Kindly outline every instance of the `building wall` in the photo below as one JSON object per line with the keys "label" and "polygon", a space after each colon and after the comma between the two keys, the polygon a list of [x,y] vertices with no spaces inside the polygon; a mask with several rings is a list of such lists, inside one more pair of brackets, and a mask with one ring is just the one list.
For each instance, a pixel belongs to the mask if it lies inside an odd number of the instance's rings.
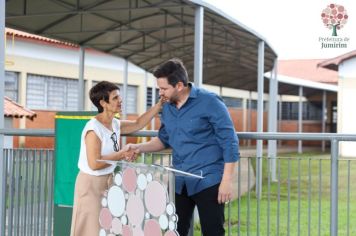
{"label": "building wall", "polygon": [[[319,121],[303,121],[303,123],[302,128],[303,132],[320,133],[322,130],[322,123]],[[280,132],[293,132],[297,133],[298,131],[298,125],[297,121],[290,121],[286,120],[288,121],[281,121],[281,126],[280,124],[281,129]],[[293,146],[294,146],[298,145],[298,141],[290,140],[284,140],[280,142],[282,145]],[[321,141],[303,141],[303,145],[310,146],[321,146]]]}
{"label": "building wall", "polygon": [[[356,117],[356,109],[354,109],[355,98],[356,90],[356,57],[354,57],[345,61],[339,65],[339,82],[338,105],[338,133],[355,134],[356,132],[356,127],[355,123]],[[355,142],[340,142],[340,155],[348,157],[356,157],[355,146],[356,146]]]}
{"label": "building wall", "polygon": [[[21,40],[17,40],[14,44],[7,45],[6,50],[6,65],[5,69],[8,71],[19,72],[20,76],[19,87],[19,103],[26,106],[26,82],[28,74],[32,74],[78,79],[79,73],[79,49],[77,48],[63,46],[36,42],[30,42]],[[84,77],[86,82],[85,91],[85,109],[90,110],[91,104],[87,95],[89,90],[92,86],[92,81],[97,81],[106,80],[117,83],[123,83],[123,70],[124,60],[122,59],[91,50],[86,50],[85,59],[85,64]],[[129,84],[137,86],[141,89],[143,88],[145,73],[143,70],[129,63]],[[139,95],[138,100],[138,111],[141,111],[144,97]],[[154,80],[152,75],[149,74],[148,86],[152,87]],[[137,94],[143,94],[140,89]]]}
{"label": "building wall", "polygon": [[[21,38],[17,38],[11,43],[6,43],[6,71],[19,72],[19,103],[26,107],[26,94],[27,78],[28,74],[32,74],[77,79],[79,74],[79,49],[74,47]],[[123,83],[124,60],[123,59],[92,50],[86,50],[85,57],[85,68],[84,72],[85,86],[85,110],[91,110],[92,106],[87,94],[94,81],[106,80],[117,83]],[[257,100],[257,93],[238,89],[224,88],[203,84],[203,87],[222,96],[240,98],[242,98],[243,107],[239,108],[231,108],[229,109],[237,131],[241,132],[256,131],[257,111],[252,109],[250,113],[247,108],[247,99]],[[128,84],[137,86],[137,113],[140,114],[144,112],[146,94],[144,93],[145,77],[145,71],[129,63],[128,74]],[[22,119],[14,121],[14,127],[19,128],[33,128],[54,129],[54,116],[57,111],[51,110],[40,110],[36,109],[37,116],[33,121]],[[54,144],[54,138],[20,137],[14,137],[14,147],[41,148],[53,148]],[[147,73],[148,79],[147,83],[148,87],[155,86],[156,81],[152,74]],[[300,99],[295,96],[283,96],[283,101],[297,101]],[[264,111],[264,131],[267,131],[267,110]],[[138,139],[129,137],[127,142],[136,142]],[[137,117],[137,114],[128,114],[128,118],[132,118]],[[287,126],[294,123],[296,127],[297,121],[290,121]],[[159,126],[159,119],[156,119],[156,130]],[[268,95],[264,94],[264,100],[268,101]],[[242,141],[241,144],[246,145],[247,141]],[[7,41],[12,41],[8,37]],[[282,131],[284,126],[282,122]],[[256,143],[253,140],[251,144]]]}
{"label": "building wall", "polygon": [[[56,112],[52,111],[34,110],[37,114],[37,118],[32,121],[27,119],[25,120],[26,124],[25,123],[26,128],[31,129],[55,129],[55,118]],[[54,148],[54,138],[48,137],[22,137],[21,141],[19,137],[14,137],[14,147],[37,148]],[[234,123],[235,130],[241,132],[248,130],[243,130],[242,123],[243,109],[229,109],[230,114]],[[136,137],[127,137],[127,143],[136,143],[137,141],[141,141],[141,139],[138,140]],[[155,129],[158,130],[160,126],[159,115],[155,119]],[[257,111],[251,111],[251,120],[256,121],[257,117]],[[265,111],[264,116],[264,131],[267,131],[267,114]],[[20,128],[20,119],[16,119],[13,123],[14,128]],[[256,122],[255,122],[251,122],[251,131],[257,131]],[[130,114],[126,119],[135,119],[139,116],[135,114]],[[145,128],[149,130],[151,129],[151,123]],[[253,145],[256,142],[252,142]]]}
{"label": "building wall", "polygon": [[[11,136],[4,136],[4,148],[13,148],[13,137]],[[4,128],[10,129],[13,128],[13,122],[14,118],[10,117],[5,117],[4,120]]]}

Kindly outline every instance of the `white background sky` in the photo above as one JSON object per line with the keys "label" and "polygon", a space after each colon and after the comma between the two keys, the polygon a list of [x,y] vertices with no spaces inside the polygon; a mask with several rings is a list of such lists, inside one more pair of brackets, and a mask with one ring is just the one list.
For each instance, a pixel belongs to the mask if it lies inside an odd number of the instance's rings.
{"label": "white background sky", "polygon": [[[321,59],[332,58],[356,49],[356,0],[280,0],[202,0],[221,10],[238,21],[247,26],[263,37],[272,47],[277,52],[279,59]],[[344,6],[349,16],[348,22],[345,25],[338,33],[338,37],[348,37],[350,40],[346,49],[335,48],[321,49],[321,45],[319,41],[319,37],[331,37],[331,31],[324,26],[321,19],[322,10],[326,8],[330,3],[340,4]]]}

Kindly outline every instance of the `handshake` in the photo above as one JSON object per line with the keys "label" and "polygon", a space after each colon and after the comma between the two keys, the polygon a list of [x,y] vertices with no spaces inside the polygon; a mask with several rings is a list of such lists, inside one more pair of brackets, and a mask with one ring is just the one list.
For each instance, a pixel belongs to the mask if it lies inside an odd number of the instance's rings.
{"label": "handshake", "polygon": [[122,153],[121,160],[123,160],[131,162],[135,161],[140,153],[139,146],[140,145],[136,144],[128,143],[130,144],[126,144],[121,150]]}

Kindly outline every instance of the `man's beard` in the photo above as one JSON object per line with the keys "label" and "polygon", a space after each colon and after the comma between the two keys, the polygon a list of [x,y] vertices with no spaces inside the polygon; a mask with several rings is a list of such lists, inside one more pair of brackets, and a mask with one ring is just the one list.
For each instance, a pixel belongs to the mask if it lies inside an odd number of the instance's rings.
{"label": "man's beard", "polygon": [[178,103],[178,97],[176,94],[172,96],[169,100],[171,103],[176,104]]}

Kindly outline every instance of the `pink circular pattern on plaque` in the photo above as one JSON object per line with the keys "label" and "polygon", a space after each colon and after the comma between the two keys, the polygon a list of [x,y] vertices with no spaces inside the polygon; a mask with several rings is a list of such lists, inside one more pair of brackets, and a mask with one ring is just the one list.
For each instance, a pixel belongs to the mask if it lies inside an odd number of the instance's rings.
{"label": "pink circular pattern on plaque", "polygon": [[144,233],[141,228],[136,227],[136,228],[133,229],[133,236],[144,236]]}
{"label": "pink circular pattern on plaque", "polygon": [[166,197],[166,193],[165,189],[162,184],[156,181],[151,181],[148,185],[146,189],[144,197],[145,205],[149,213],[156,217],[160,216],[165,210],[166,206],[166,201],[167,201]]}
{"label": "pink circular pattern on plaque", "polygon": [[125,236],[134,236],[132,234],[132,230],[128,225],[124,225],[122,229],[122,235]]}
{"label": "pink circular pattern on plaque", "polygon": [[142,222],[144,217],[144,206],[142,201],[138,195],[130,195],[129,200],[128,198],[127,206],[126,210],[128,218],[130,223],[135,226],[139,226]]}
{"label": "pink circular pattern on plaque", "polygon": [[[115,236],[113,235],[130,236],[179,236],[176,230],[178,217],[175,213],[175,208],[174,203],[168,201],[168,196],[165,184],[158,180],[154,180],[153,174],[147,171],[142,173],[134,168],[128,167],[124,167],[121,175],[122,181],[116,182],[107,190],[101,202],[102,208],[99,215],[100,231],[100,235]],[[140,184],[138,172],[147,180],[141,187]],[[170,220],[166,217],[170,215]]]}
{"label": "pink circular pattern on plaque", "polygon": [[178,236],[178,234],[174,231],[169,231],[171,230],[167,231],[164,235],[165,236]]}
{"label": "pink circular pattern on plaque", "polygon": [[144,236],[162,236],[162,233],[159,225],[157,221],[152,219],[145,221],[144,230]]}
{"label": "pink circular pattern on plaque", "polygon": [[122,232],[122,224],[120,219],[118,218],[114,218],[112,221],[111,231],[116,234],[121,234]]}
{"label": "pink circular pattern on plaque", "polygon": [[132,168],[126,168],[126,169],[123,173],[123,187],[126,191],[130,193],[134,192],[136,188],[137,176],[135,170]]}
{"label": "pink circular pattern on plaque", "polygon": [[107,208],[102,208],[99,215],[99,222],[101,227],[107,230],[111,228],[112,218],[112,216],[110,210]]}

